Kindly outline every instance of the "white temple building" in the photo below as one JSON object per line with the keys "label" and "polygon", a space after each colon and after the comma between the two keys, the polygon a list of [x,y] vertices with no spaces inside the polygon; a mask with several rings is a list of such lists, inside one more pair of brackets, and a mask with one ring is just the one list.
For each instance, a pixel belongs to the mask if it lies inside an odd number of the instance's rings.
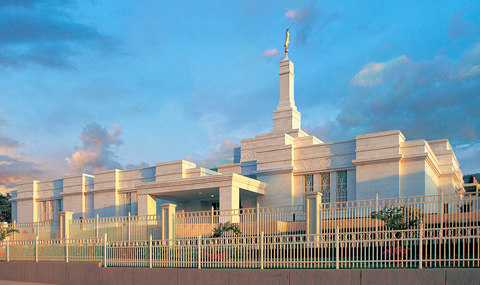
{"label": "white temple building", "polygon": [[176,211],[191,211],[215,209],[225,210],[255,207],[258,202],[260,206],[277,206],[300,205],[304,203],[306,192],[321,192],[323,203],[371,199],[378,195],[382,198],[389,198],[440,194],[440,190],[447,194],[463,192],[463,175],[448,139],[430,141],[422,140],[407,141],[399,130],[359,135],[354,140],[329,143],[325,143],[320,139],[308,134],[301,129],[301,115],[294,102],[294,63],[286,57],[280,64],[280,95],[278,107],[273,113],[273,132],[242,140],[239,148],[235,149],[233,164],[217,166],[215,170],[203,168],[184,160],[158,163],[152,167],[129,170],[114,169],[91,174],[80,174],[49,181],[31,181],[20,184],[13,194],[13,219],[18,223],[58,220],[59,211],[73,211],[73,218],[111,217],[116,216],[157,214],[158,205],[167,201],[177,205]]}

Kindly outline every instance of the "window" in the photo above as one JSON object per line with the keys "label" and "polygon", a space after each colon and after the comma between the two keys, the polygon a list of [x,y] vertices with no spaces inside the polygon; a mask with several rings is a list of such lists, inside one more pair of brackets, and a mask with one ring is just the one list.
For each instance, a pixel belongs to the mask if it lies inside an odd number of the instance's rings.
{"label": "window", "polygon": [[329,203],[330,201],[330,173],[320,173],[320,193],[322,193],[322,203]]}
{"label": "window", "polygon": [[48,200],[50,201],[46,201],[46,214],[47,220],[53,220],[53,200]]}
{"label": "window", "polygon": [[131,194],[133,193],[125,193],[125,215],[128,215],[128,213],[131,213]]}
{"label": "window", "polygon": [[338,202],[342,202],[347,201],[347,171],[338,171],[337,174],[337,187],[336,192],[337,190],[336,201]]}
{"label": "window", "polygon": [[40,221],[45,221],[46,219],[46,205],[45,201],[41,201],[43,202],[39,202],[40,206]]}
{"label": "window", "polygon": [[38,202],[39,204],[39,217],[38,215],[39,221],[49,221],[54,219],[54,212],[53,205],[54,201],[52,200],[49,200],[45,201]]}
{"label": "window", "polygon": [[312,174],[306,174],[308,175],[304,175],[304,192],[312,192],[314,189],[314,179]]}
{"label": "window", "polygon": [[137,193],[135,192],[127,192],[129,193],[125,193],[125,215],[128,215],[129,212],[132,215],[137,215]]}

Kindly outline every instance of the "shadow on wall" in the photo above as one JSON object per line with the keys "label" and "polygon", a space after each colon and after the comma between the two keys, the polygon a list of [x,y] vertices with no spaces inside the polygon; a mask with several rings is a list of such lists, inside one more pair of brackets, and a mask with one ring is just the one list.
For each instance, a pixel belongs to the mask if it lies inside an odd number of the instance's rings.
{"label": "shadow on wall", "polygon": [[161,215],[162,209],[162,204],[170,203],[176,205],[176,211],[181,211],[184,207],[184,206],[182,202],[175,201],[171,201],[159,198],[156,198],[156,209],[157,215]]}
{"label": "shadow on wall", "polygon": [[54,181],[53,180],[53,185],[54,189],[53,190],[53,194],[55,197],[59,197],[61,192],[63,192],[63,179],[58,179]]}

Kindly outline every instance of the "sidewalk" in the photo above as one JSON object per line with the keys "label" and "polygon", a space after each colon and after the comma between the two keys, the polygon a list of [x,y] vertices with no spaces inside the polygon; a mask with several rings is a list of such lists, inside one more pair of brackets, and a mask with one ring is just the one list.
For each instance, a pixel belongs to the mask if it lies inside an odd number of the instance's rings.
{"label": "sidewalk", "polygon": [[0,285],[53,285],[55,284],[40,283],[28,282],[16,281],[4,280],[0,280]]}

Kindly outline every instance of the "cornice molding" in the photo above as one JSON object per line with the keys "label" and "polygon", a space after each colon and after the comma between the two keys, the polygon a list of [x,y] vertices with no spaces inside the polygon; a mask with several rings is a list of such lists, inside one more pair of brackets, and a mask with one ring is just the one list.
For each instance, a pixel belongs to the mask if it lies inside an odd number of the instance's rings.
{"label": "cornice molding", "polygon": [[329,172],[334,172],[346,170],[355,170],[355,167],[337,167],[339,168],[320,169],[315,169],[303,170],[295,171],[292,173],[296,176],[298,176],[308,174],[324,173]]}
{"label": "cornice molding", "polygon": [[274,169],[262,170],[258,170],[253,173],[257,175],[257,176],[268,175],[280,173],[291,173],[295,170],[294,169],[293,167],[289,167],[287,168]]}
{"label": "cornice molding", "polygon": [[401,158],[402,160],[402,156],[400,153],[400,155],[392,157],[379,158],[371,159],[361,159],[363,160],[356,159],[352,160],[352,162],[355,166],[362,165],[376,164],[392,162],[400,162]]}

